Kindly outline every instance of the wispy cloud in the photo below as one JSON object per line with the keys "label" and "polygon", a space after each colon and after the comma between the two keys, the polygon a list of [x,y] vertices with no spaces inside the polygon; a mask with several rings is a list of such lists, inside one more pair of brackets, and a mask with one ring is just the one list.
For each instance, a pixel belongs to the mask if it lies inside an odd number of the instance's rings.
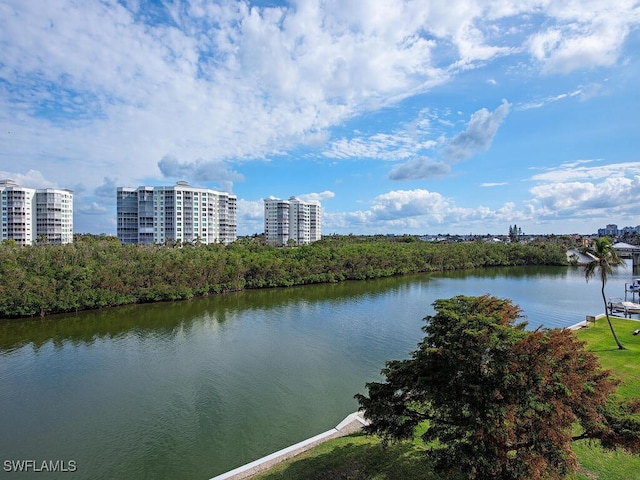
{"label": "wispy cloud", "polygon": [[620,177],[640,175],[640,162],[633,162],[617,163],[589,166],[591,161],[585,161],[581,161],[564,164],[556,168],[552,168],[542,173],[531,176],[532,181],[559,183],[571,181],[592,180],[603,179],[613,177]]}
{"label": "wispy cloud", "polygon": [[226,162],[219,160],[206,161],[199,159],[192,162],[181,162],[175,157],[170,155],[166,155],[158,162],[158,166],[164,177],[176,180],[185,179],[194,179],[201,182],[214,182],[219,184],[225,191],[231,191],[233,186],[233,181],[241,181],[245,178],[240,174],[232,170]]}
{"label": "wispy cloud", "polygon": [[29,170],[24,175],[16,172],[0,171],[0,179],[10,179],[22,186],[30,188],[64,188],[60,185],[57,185],[50,180],[46,179],[42,172],[35,170]]}
{"label": "wispy cloud", "polygon": [[528,48],[531,55],[542,63],[544,73],[567,73],[580,69],[612,65],[618,60],[624,40],[629,32],[631,24],[637,23],[640,15],[637,4],[630,0],[623,0],[612,9],[610,4],[591,2],[588,8],[576,8],[576,4],[555,2],[552,8],[554,22],[545,31],[534,34],[528,39]]}
{"label": "wispy cloud", "polygon": [[482,183],[480,186],[484,188],[489,188],[507,185],[509,183],[505,182],[484,182],[486,183]]}
{"label": "wispy cloud", "polygon": [[[102,139],[122,159],[134,155],[148,168],[173,150],[189,161],[208,159],[264,158],[307,139],[310,132],[321,132],[361,112],[378,108],[427,90],[448,79],[452,66],[468,65],[516,50],[520,45],[491,45],[499,39],[488,33],[499,28],[502,19],[536,12],[545,14],[554,26],[527,41],[531,55],[545,64],[548,71],[608,64],[617,58],[630,25],[638,20],[638,11],[630,1],[600,8],[546,7],[544,3],[526,2],[517,7],[502,1],[482,8],[474,2],[459,1],[458,8],[435,4],[428,9],[413,3],[377,2],[367,5],[348,2],[258,8],[243,2],[224,2],[213,5],[170,3],[164,15],[143,15],[141,5],[147,2],[76,4],[72,2],[40,4],[18,1],[3,2],[0,28],[4,103],[25,118],[42,119],[54,126],[71,125],[75,128],[65,134],[73,143],[87,137]],[[456,54],[443,63],[440,49],[448,43]],[[144,155],[137,155],[140,140],[155,144]],[[90,158],[105,160],[95,150]]]}
{"label": "wispy cloud", "polygon": [[377,132],[370,135],[364,135],[359,132],[354,132],[349,138],[344,137],[330,142],[327,149],[322,153],[324,157],[340,159],[354,158],[378,160],[395,160],[408,158],[438,146],[439,140],[433,137],[435,130],[432,125],[433,120],[438,120],[437,114],[432,113],[427,109],[422,109],[417,116],[410,121],[402,124],[390,133]]}
{"label": "wispy cloud", "polygon": [[552,103],[565,99],[578,96],[583,95],[583,89],[578,89],[568,93],[564,93],[535,100],[526,103],[520,104],[515,107],[516,110],[527,110],[531,109],[540,108]]}
{"label": "wispy cloud", "polygon": [[388,179],[402,181],[440,177],[450,173],[451,167],[444,163],[425,157],[417,157],[395,167],[389,172]]}
{"label": "wispy cloud", "polygon": [[[456,134],[444,148],[443,160],[435,160],[428,157],[420,156],[413,158],[394,167],[388,174],[388,179],[403,181],[441,177],[450,173],[452,164],[471,158],[478,153],[488,150],[497,132],[500,125],[509,112],[510,104],[504,99],[502,103],[493,113],[484,108],[479,110],[472,114],[465,130]],[[442,143],[442,138],[439,143],[434,141],[434,144]]]}
{"label": "wispy cloud", "polygon": [[453,163],[469,159],[478,153],[488,150],[502,122],[507,115],[511,105],[504,99],[502,103],[493,113],[484,108],[479,110],[473,114],[467,126],[466,130],[454,136],[445,149],[445,155],[447,160]]}
{"label": "wispy cloud", "polygon": [[318,193],[311,193],[301,194],[297,196],[300,199],[307,202],[312,201],[322,201],[330,199],[335,197],[335,193],[329,190]]}
{"label": "wispy cloud", "polygon": [[[621,64],[625,42],[640,23],[640,8],[635,0],[566,2],[541,0],[480,2],[468,0],[444,2],[380,1],[266,2],[223,0],[219,2],[133,0],[102,2],[3,0],[0,9],[0,169],[22,183],[36,186],[77,187],[79,205],[106,204],[108,191],[115,185],[183,178],[192,182],[215,183],[228,190],[244,178],[243,166],[252,160],[266,160],[307,149],[303,158],[360,158],[403,163],[394,166],[388,178],[399,180],[431,178],[489,148],[510,107],[506,101],[493,111],[484,108],[473,113],[464,132],[455,133],[452,117],[431,115],[435,108],[465,110],[428,94],[474,72],[483,74],[477,83],[507,90],[506,78],[480,69],[511,60],[524,66],[528,78],[551,77]],[[408,99],[421,99],[423,110],[356,132],[344,133],[346,125],[371,115],[405,107]],[[543,93],[529,102],[514,98],[514,109],[526,110],[573,97],[586,99],[600,88],[597,82],[553,96]]]}

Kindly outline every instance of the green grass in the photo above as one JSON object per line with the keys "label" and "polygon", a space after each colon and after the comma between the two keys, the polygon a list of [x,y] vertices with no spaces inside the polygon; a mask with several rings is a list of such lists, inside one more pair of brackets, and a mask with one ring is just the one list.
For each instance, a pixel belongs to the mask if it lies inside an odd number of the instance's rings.
{"label": "green grass", "polygon": [[611,321],[618,337],[627,350],[618,350],[605,317],[593,324],[589,324],[589,328],[584,328],[578,331],[579,338],[587,342],[587,348],[598,355],[603,368],[612,370],[616,378],[622,382],[617,389],[616,393],[624,398],[631,398],[640,396],[640,335],[634,336],[633,331],[640,328],[640,322],[612,317]]}
{"label": "green grass", "polygon": [[[321,480],[338,479],[361,480],[436,480],[440,478],[433,473],[428,460],[423,453],[425,447],[418,435],[415,440],[383,448],[380,439],[359,434],[356,434],[332,440],[281,464],[255,478],[261,480]],[[603,368],[612,370],[621,383],[615,393],[623,398],[632,398],[640,396],[640,335],[633,336],[632,332],[640,327],[640,322],[612,317],[612,323],[620,340],[628,350],[618,350],[605,318],[578,331],[578,336],[587,343],[587,348],[599,355]],[[573,445],[580,464],[579,474],[566,480],[621,480],[640,479],[640,456],[634,456],[618,451],[604,451],[596,442],[580,441]]]}
{"label": "green grass", "polygon": [[436,480],[440,478],[434,474],[426,456],[422,454],[423,447],[418,442],[395,444],[384,448],[378,438],[365,436],[362,432],[329,441],[291,460],[278,465],[264,474],[255,478],[262,480],[280,480],[284,479],[325,480],[343,479],[356,480],[404,480],[408,479],[421,480]]}
{"label": "green grass", "polygon": [[[625,399],[638,398],[640,394],[640,335],[632,336],[633,331],[640,328],[640,322],[616,318],[611,318],[612,324],[618,337],[627,350],[618,350],[606,320],[603,318],[581,330],[577,333],[581,339],[587,342],[587,348],[598,355],[603,368],[612,370],[615,377],[621,381],[615,394]],[[580,441],[574,443],[573,448],[577,455],[581,468],[577,479],[582,480],[591,480],[595,479],[610,480],[640,479],[640,456],[634,456],[618,451],[604,451],[596,442]]]}

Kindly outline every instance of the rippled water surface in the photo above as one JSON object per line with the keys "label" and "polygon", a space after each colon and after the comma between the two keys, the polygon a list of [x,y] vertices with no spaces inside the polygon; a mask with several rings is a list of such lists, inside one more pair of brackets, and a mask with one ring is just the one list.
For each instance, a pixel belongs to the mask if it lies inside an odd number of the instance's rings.
{"label": "rippled water surface", "polygon": [[[422,337],[422,318],[432,313],[431,303],[438,298],[489,293],[511,299],[522,307],[531,326],[565,327],[603,311],[598,280],[586,283],[581,269],[572,268],[503,268],[270,290],[251,291],[184,302],[128,307],[39,320],[1,322],[0,332],[0,460],[74,460],[78,469],[72,478],[101,479],[206,479],[326,430],[357,408],[353,395],[364,390],[365,382],[377,379],[385,360],[405,358]],[[631,268],[616,272],[606,285],[607,296],[624,296],[624,283],[632,280]],[[34,478],[67,478],[64,474],[37,473]]]}

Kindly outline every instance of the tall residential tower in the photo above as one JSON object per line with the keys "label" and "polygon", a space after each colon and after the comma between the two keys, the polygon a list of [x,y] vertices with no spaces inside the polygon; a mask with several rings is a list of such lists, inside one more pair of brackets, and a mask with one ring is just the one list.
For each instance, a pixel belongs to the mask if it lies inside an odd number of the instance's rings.
{"label": "tall residential tower", "polygon": [[39,242],[54,244],[64,244],[73,242],[73,191],[65,189],[36,189],[22,187],[12,180],[0,180],[0,195],[2,208],[1,221],[1,240],[14,239],[18,245],[24,246]]}
{"label": "tall residential tower", "polygon": [[291,242],[295,245],[309,244],[321,239],[321,205],[318,201],[304,202],[295,197],[286,200],[270,197],[264,200],[265,237],[267,245],[284,246]]}
{"label": "tall residential tower", "polygon": [[172,186],[153,187],[149,186],[141,186],[137,188],[121,187],[117,188],[117,235],[121,243],[135,243],[158,244],[169,242],[200,242],[204,244],[217,243],[229,244],[237,239],[236,195],[197,187],[192,187],[186,182],[181,181]]}

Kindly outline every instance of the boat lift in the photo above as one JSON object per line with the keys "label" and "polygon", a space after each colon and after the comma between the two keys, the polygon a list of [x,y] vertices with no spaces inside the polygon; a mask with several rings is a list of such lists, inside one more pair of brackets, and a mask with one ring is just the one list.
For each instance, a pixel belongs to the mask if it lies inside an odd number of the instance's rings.
{"label": "boat lift", "polygon": [[637,278],[630,282],[625,283],[625,295],[624,300],[627,301],[627,297],[628,293],[631,293],[631,302],[635,302],[635,297],[637,294],[640,300],[640,278]]}
{"label": "boat lift", "polygon": [[624,300],[620,297],[610,297],[607,303],[607,307],[610,313],[610,314],[617,313],[623,313],[626,318],[630,318],[632,314],[640,314],[640,304]]}

